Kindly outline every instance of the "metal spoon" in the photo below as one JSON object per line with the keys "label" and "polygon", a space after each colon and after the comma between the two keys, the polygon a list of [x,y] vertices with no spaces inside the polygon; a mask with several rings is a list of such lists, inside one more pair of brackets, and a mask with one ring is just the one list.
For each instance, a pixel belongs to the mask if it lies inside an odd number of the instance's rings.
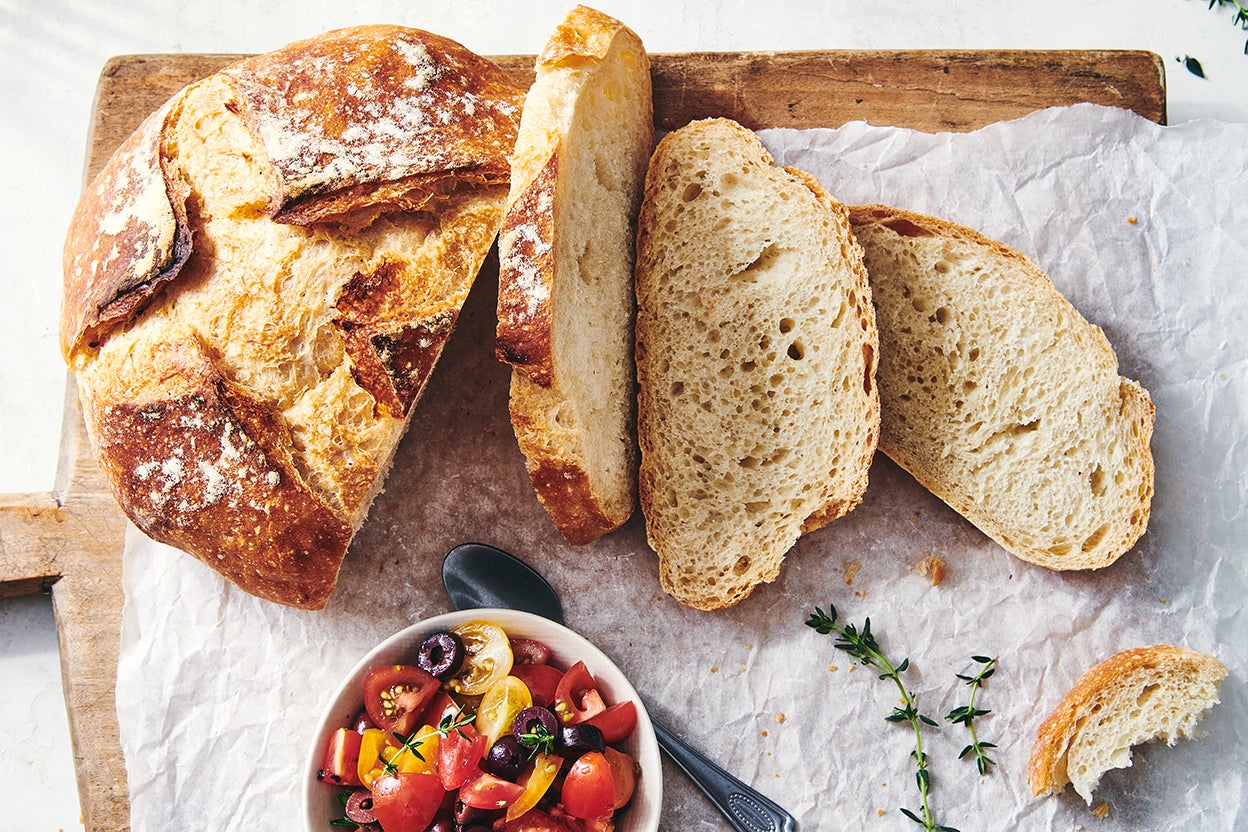
{"label": "metal spoon", "polygon": [[[497,608],[523,610],[564,624],[562,605],[551,585],[530,566],[509,553],[485,544],[467,543],[452,549],[445,558],[442,571],[445,590],[456,609]],[[651,717],[651,721],[661,748],[723,814],[737,832],[793,832],[796,827],[795,819],[777,804],[717,766]]]}

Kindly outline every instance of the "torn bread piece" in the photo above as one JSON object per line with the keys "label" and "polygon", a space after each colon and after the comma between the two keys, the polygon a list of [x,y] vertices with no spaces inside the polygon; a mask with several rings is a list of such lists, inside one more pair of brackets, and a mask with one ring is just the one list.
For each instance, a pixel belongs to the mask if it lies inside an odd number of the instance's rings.
{"label": "torn bread piece", "polygon": [[1218,702],[1218,687],[1228,670],[1217,658],[1184,648],[1160,645],[1123,651],[1094,666],[1080,678],[1038,730],[1027,768],[1028,784],[1035,796],[1057,793],[1069,782],[1090,806],[1094,790],[1105,771],[1131,766],[1131,747],[1157,738],[1172,746],[1179,738],[1194,737],[1198,718]]}

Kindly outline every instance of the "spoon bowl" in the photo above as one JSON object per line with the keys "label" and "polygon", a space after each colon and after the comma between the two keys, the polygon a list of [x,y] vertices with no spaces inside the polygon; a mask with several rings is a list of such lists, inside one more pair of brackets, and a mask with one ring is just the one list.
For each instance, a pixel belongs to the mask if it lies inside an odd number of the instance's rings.
{"label": "spoon bowl", "polygon": [[[452,549],[445,558],[443,566],[443,584],[452,603],[459,610],[471,609],[483,603],[502,608],[526,611],[563,624],[562,604],[552,586],[535,570],[522,560],[500,549],[480,543],[466,543]],[[650,718],[659,746],[723,814],[737,832],[791,832],[797,827],[793,816],[768,798],[723,770],[656,720]]]}

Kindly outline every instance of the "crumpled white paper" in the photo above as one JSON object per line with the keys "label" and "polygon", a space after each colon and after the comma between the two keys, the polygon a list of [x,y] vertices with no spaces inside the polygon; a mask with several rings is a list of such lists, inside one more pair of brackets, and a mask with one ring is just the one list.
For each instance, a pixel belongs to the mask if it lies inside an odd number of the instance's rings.
{"label": "crumpled white paper", "polygon": [[[509,548],[541,569],[563,595],[568,622],[617,660],[655,713],[708,755],[794,812],[800,830],[917,828],[898,809],[918,809],[909,729],[885,722],[897,693],[803,624],[813,607],[835,604],[846,622],[868,617],[887,654],[912,661],[903,678],[939,726],[925,732],[937,821],[969,830],[1242,830],[1248,750],[1248,351],[1248,126],[1202,122],[1162,128],[1124,112],[1089,105],[1049,110],[966,134],[932,135],[856,123],[828,131],[766,131],[762,137],[781,163],[808,169],[845,203],[881,202],[944,217],[1006,242],[1035,259],[1083,314],[1106,331],[1126,376],[1140,380],[1156,402],[1156,492],[1149,531],[1132,554],[1096,573],[1054,573],[1012,558],[880,456],[865,502],[850,515],[798,542],[777,580],[732,609],[712,614],[685,609],[662,593],[639,519],[594,545],[574,550],[562,543],[533,497],[505,415],[507,372],[491,355],[493,287],[479,284],[419,410],[387,486],[347,560],[338,590],[324,612],[297,611],[254,600],[191,559],[131,533],[124,561],[125,607],[116,698],[131,794],[133,829],[299,830],[301,769],[314,719],[339,678],[372,644],[413,620],[450,609],[437,576],[442,553],[470,539]],[[1168,642],[1216,654],[1230,667],[1219,705],[1201,721],[1204,739],[1136,748],[1133,767],[1106,775],[1096,793],[1109,815],[1098,819],[1070,789],[1058,797],[1033,799],[1025,783],[1025,766],[1036,728],[1083,671],[1120,649]],[[941,719],[969,693],[954,674],[974,672],[973,653],[999,657],[999,669],[980,695],[979,735],[998,764],[985,778],[957,755],[968,741],[964,729]],[[666,761],[664,830],[727,830],[727,823]],[[949,572],[935,588],[914,567],[934,553]]]}

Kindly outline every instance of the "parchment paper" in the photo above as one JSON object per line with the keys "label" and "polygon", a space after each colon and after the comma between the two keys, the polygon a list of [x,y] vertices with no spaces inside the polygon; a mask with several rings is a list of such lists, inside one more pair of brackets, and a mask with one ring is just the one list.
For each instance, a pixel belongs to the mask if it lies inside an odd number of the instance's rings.
{"label": "parchment paper", "polygon": [[[1104,328],[1127,376],[1141,380],[1156,401],[1156,492],[1150,529],[1136,549],[1110,568],[1091,574],[1054,573],[1012,558],[880,456],[865,502],[849,516],[799,541],[777,579],[728,612],[704,613],[684,608],[662,593],[639,517],[598,543],[575,551],[561,541],[532,495],[506,416],[507,372],[492,356],[494,285],[480,280],[415,418],[386,489],[349,555],[331,605],[322,612],[295,611],[249,598],[194,561],[131,533],[125,555],[125,608],[117,698],[136,831],[175,829],[299,829],[301,766],[316,715],[338,679],[372,644],[410,622],[450,609],[437,576],[443,553],[468,540],[499,544],[538,565],[563,595],[569,623],[618,661],[655,713],[713,758],[793,811],[802,830],[915,828],[898,807],[918,808],[908,729],[884,722],[896,693],[803,624],[812,608],[834,602],[845,620],[860,624],[866,615],[888,655],[912,660],[904,679],[940,726],[926,732],[937,820],[963,830],[1244,829],[1248,652],[1248,353],[1243,316],[1248,302],[1248,126],[1202,122],[1162,128],[1117,110],[1081,106],[1046,111],[966,135],[929,135],[856,123],[832,131],[768,131],[763,138],[781,162],[811,170],[842,202],[885,202],[967,224],[1034,257],[1086,317]],[[1204,739],[1137,748],[1132,768],[1107,775],[1095,795],[1109,815],[1098,819],[1069,788],[1060,798],[1032,799],[1025,783],[1025,763],[1038,725],[1084,670],[1120,649],[1167,642],[1217,654],[1230,668],[1218,706],[1203,718]],[[957,756],[967,741],[965,730],[940,719],[968,695],[954,674],[973,671],[972,654],[999,656],[999,670],[981,694],[978,730],[998,764],[986,778]],[[726,823],[666,761],[664,830],[726,830]],[[935,588],[915,568],[930,554],[943,558],[948,576]]]}

